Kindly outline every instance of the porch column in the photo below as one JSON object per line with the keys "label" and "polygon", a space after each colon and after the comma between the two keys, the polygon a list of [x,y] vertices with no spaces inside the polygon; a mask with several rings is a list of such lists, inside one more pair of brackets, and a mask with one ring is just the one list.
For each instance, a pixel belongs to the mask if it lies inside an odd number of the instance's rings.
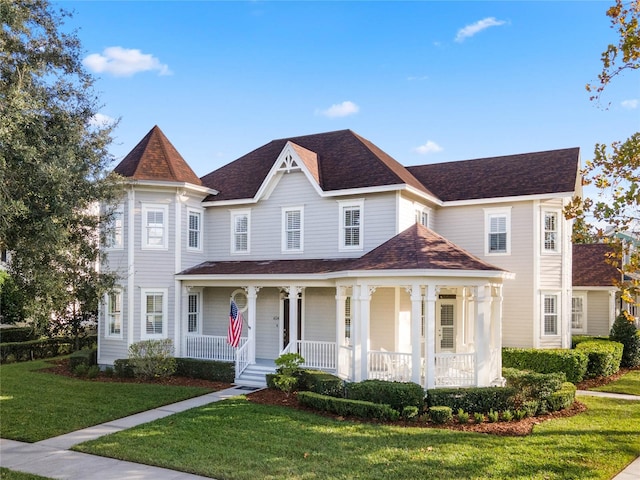
{"label": "porch column", "polygon": [[502,306],[503,300],[502,291],[503,285],[497,285],[492,288],[493,293],[491,305],[492,315],[491,320],[492,348],[496,355],[495,367],[496,371],[491,372],[493,379],[502,379],[502,358],[501,354],[502,342]]}
{"label": "porch column", "polygon": [[490,352],[491,334],[490,330],[491,318],[491,289],[490,285],[476,287],[476,296],[477,300],[476,305],[475,342],[476,356],[476,385],[482,387],[490,385]]}
{"label": "porch column", "polygon": [[296,286],[291,285],[289,288],[289,344],[294,343],[294,348],[292,352],[299,353],[298,342],[297,344],[298,336],[298,296],[301,291],[301,288]]}
{"label": "porch column", "polygon": [[411,345],[412,359],[411,376],[412,382],[420,384],[421,364],[421,359],[422,353],[420,348],[421,344],[421,331],[422,303],[423,299],[421,286],[418,284],[414,284],[410,287],[411,301],[412,305],[411,314]]}
{"label": "porch column", "polygon": [[186,340],[186,336],[188,332],[188,328],[184,326],[188,321],[188,299],[187,301],[188,292],[192,288],[182,285],[182,282],[178,282],[180,286],[179,290],[181,298],[180,307],[178,316],[175,320],[176,324],[180,323],[180,328],[176,327],[176,332],[180,331],[180,336],[176,338],[175,345],[175,351],[174,356],[179,357],[185,356],[190,352],[187,352]]}
{"label": "porch column", "polygon": [[248,341],[249,345],[248,349],[249,363],[255,363],[256,359],[255,355],[256,353],[256,314],[257,294],[259,290],[259,287],[252,286],[248,286],[246,290],[248,305],[247,311],[248,311],[247,321],[248,325]]}
{"label": "porch column", "polygon": [[435,366],[435,345],[436,311],[436,286],[432,284],[427,284],[425,290],[425,354],[424,356],[426,364],[425,370],[426,382],[426,389],[431,389],[435,387],[435,377],[436,373]]}
{"label": "porch column", "polygon": [[356,322],[358,326],[356,330],[357,339],[354,345],[356,351],[355,355],[354,381],[360,381],[368,378],[368,356],[370,328],[369,329],[370,319],[370,305],[371,295],[375,292],[375,288],[365,284],[359,286],[358,299],[357,298],[358,310],[358,316]]}

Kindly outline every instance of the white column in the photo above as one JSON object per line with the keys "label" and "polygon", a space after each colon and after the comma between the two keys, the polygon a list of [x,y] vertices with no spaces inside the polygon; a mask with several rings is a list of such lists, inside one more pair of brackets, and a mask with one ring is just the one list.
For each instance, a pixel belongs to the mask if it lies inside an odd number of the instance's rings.
{"label": "white column", "polygon": [[490,332],[491,314],[491,289],[490,285],[485,285],[480,287],[476,287],[476,295],[477,301],[475,333],[476,361],[476,385],[482,387],[487,386],[491,383],[490,374],[490,348],[491,336]]}
{"label": "white column", "polygon": [[127,281],[127,318],[128,322],[127,339],[127,345],[130,346],[134,341],[134,323],[135,319],[134,314],[135,291],[134,287],[135,271],[135,191],[133,187],[128,190],[127,207],[127,221],[126,225],[127,245],[127,260],[128,264]]}
{"label": "white column", "polygon": [[422,306],[423,297],[422,296],[421,286],[418,284],[414,284],[410,287],[411,301],[412,306],[411,311],[411,343],[412,363],[411,376],[412,382],[420,384],[421,362],[421,328]]}
{"label": "white column", "polygon": [[435,387],[435,356],[436,302],[436,286],[432,284],[427,284],[425,290],[425,352],[424,356],[426,364],[425,374],[426,376],[426,388],[431,389]]}
{"label": "white column", "polygon": [[355,354],[355,372],[354,376],[355,381],[360,381],[368,378],[368,357],[370,326],[370,300],[375,288],[365,284],[359,286],[359,294],[357,300],[358,307],[357,330],[357,350]]}
{"label": "white column", "polygon": [[491,305],[492,314],[491,319],[492,348],[496,353],[496,371],[491,372],[492,379],[502,379],[502,359],[501,355],[502,343],[502,310],[503,300],[502,291],[503,285],[497,285],[493,287],[493,295]]}
{"label": "white column", "polygon": [[[609,330],[610,331],[612,327],[616,317],[616,292],[614,291],[609,291],[609,320],[608,324]],[[587,320],[585,317],[584,321],[586,322]],[[588,323],[587,326],[588,328]]]}
{"label": "white column", "polygon": [[[175,197],[174,241],[175,242],[174,253],[174,268],[177,275],[182,269],[181,255],[182,253],[182,228],[181,215],[182,209],[181,198],[181,194],[178,188]],[[176,350],[176,356],[179,356],[180,346],[183,340],[182,317],[182,294],[180,286],[180,281],[174,280],[174,329],[173,340]]]}
{"label": "white column", "polygon": [[259,290],[259,287],[252,286],[248,286],[246,290],[248,305],[247,311],[248,339],[248,349],[249,363],[255,363],[256,359],[256,332],[257,294]]}

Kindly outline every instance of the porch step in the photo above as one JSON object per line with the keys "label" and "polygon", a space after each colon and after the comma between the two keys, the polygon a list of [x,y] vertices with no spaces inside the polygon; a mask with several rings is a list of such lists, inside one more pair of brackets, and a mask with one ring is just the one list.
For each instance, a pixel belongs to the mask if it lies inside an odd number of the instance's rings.
{"label": "porch step", "polygon": [[255,364],[251,364],[244,370],[240,376],[235,379],[235,383],[239,385],[247,386],[266,387],[266,374],[275,373],[275,366]]}

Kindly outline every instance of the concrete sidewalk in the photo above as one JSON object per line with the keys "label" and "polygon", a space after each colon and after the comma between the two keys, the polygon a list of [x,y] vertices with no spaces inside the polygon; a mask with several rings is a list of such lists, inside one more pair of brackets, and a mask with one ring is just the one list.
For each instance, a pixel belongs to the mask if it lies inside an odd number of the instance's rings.
{"label": "concrete sidewalk", "polygon": [[[33,443],[29,443],[0,439],[0,466],[13,470],[63,480],[194,480],[211,478],[145,465],[67,450],[74,445],[190,409],[253,391],[255,390],[238,386],[168,405],[74,432]],[[640,480],[640,456],[612,479],[613,480]],[[640,401],[640,396],[615,394],[590,391],[578,391],[577,394]]]}

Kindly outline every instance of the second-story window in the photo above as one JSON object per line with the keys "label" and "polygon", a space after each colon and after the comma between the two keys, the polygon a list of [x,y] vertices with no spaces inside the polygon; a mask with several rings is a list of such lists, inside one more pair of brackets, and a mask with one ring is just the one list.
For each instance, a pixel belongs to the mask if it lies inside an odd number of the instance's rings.
{"label": "second-story window", "polygon": [[143,205],[142,211],[143,223],[143,240],[142,249],[168,249],[168,237],[167,233],[168,229],[168,207],[164,205]]}
{"label": "second-story window", "polygon": [[416,223],[420,224],[426,227],[428,227],[428,212],[421,209],[417,209],[415,212]]}
{"label": "second-story window", "polygon": [[231,222],[232,226],[231,231],[231,253],[249,253],[250,249],[250,218],[249,211],[235,211],[231,213]]}
{"label": "second-story window", "polygon": [[303,250],[303,207],[294,207],[292,208],[283,208],[282,213],[283,232],[282,233],[282,248],[283,252],[299,252]]}
{"label": "second-story window", "polygon": [[124,210],[123,205],[119,205],[112,214],[107,227],[106,238],[106,247],[112,249],[122,249],[124,246]]}
{"label": "second-story window", "polygon": [[510,254],[510,209],[499,208],[501,209],[485,209],[485,234],[486,244],[485,251],[487,255],[496,254]]}
{"label": "second-story window", "polygon": [[192,250],[202,250],[202,216],[201,212],[194,210],[188,210],[188,248]]}
{"label": "second-story window", "polygon": [[543,248],[544,252],[558,252],[559,248],[558,225],[558,213],[554,212],[544,212],[544,235]]}
{"label": "second-story window", "polygon": [[353,202],[340,202],[341,217],[340,246],[340,250],[361,250],[363,247],[363,210],[364,204],[362,200],[358,200]]}

